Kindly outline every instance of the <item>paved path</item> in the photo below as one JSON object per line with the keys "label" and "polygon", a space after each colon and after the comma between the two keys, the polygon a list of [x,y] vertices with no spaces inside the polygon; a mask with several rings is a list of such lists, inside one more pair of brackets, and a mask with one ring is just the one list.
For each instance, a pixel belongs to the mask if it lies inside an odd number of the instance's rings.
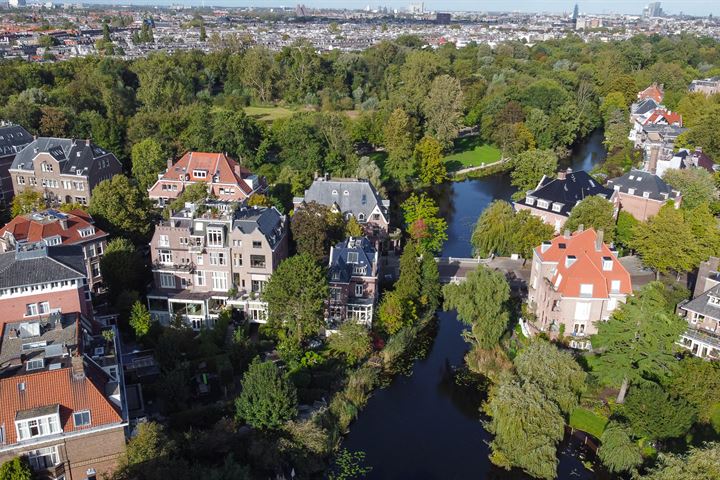
{"label": "paved path", "polygon": [[505,163],[506,163],[511,159],[506,158],[495,162],[487,164],[476,166],[464,168],[453,172],[448,172],[452,175],[457,175],[469,173],[475,171],[480,170]]}
{"label": "paved path", "polygon": [[457,258],[450,257],[439,257],[435,259],[437,260],[441,283],[456,283],[464,280],[469,273],[477,268],[481,265],[494,270],[502,271],[508,279],[512,287],[520,289],[525,288],[530,276],[530,263],[520,258],[516,259],[508,257],[496,257],[489,259]]}

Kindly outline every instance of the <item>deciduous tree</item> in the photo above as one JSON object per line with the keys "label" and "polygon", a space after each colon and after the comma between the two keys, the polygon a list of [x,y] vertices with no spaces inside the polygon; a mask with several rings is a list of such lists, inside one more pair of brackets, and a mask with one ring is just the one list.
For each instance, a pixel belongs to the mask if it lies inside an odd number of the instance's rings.
{"label": "deciduous tree", "polygon": [[333,211],[327,206],[315,202],[311,202],[295,210],[291,222],[291,230],[299,253],[307,254],[318,260],[327,256],[331,245],[340,240],[343,234],[344,224],[341,214]]}
{"label": "deciduous tree", "polygon": [[696,409],[683,399],[670,396],[662,387],[655,383],[645,382],[631,389],[627,397],[623,410],[623,415],[628,419],[633,435],[640,437],[656,440],[678,437],[687,432],[694,422],[696,417]]}
{"label": "deciduous tree", "polygon": [[31,189],[27,189],[14,195],[12,200],[11,215],[14,217],[27,214],[36,211],[43,210],[46,206],[46,201],[42,193],[36,190]]}
{"label": "deciduous tree", "polygon": [[442,145],[432,137],[427,136],[419,141],[415,148],[415,153],[416,161],[419,167],[419,179],[425,184],[430,185],[442,183],[447,177],[447,170],[442,155]]}
{"label": "deciduous tree", "polygon": [[557,156],[553,151],[549,150],[536,149],[520,153],[512,160],[511,184],[519,189],[513,195],[513,199],[518,200],[524,198],[527,192],[535,188],[544,175],[551,176],[555,174],[558,166],[558,160]]}
{"label": "deciduous tree", "polygon": [[385,169],[389,176],[401,182],[405,182],[415,174],[415,160],[413,156],[414,144],[414,124],[410,117],[402,109],[398,108],[391,113],[384,128],[384,143],[388,156],[387,160],[385,164]]}
{"label": "deciduous tree", "polygon": [[617,422],[612,422],[604,429],[601,439],[601,445],[598,451],[598,455],[603,464],[611,473],[631,472],[641,465],[643,461],[638,444],[631,439],[625,426]]}
{"label": "deciduous tree", "polygon": [[323,318],[324,303],[328,296],[328,287],[327,280],[324,270],[316,263],[314,258],[307,254],[298,254],[283,261],[270,278],[262,295],[268,306],[268,322],[277,328],[287,329],[289,337],[299,345],[313,335],[319,332],[324,325]]}
{"label": "deciduous tree", "polygon": [[138,242],[146,240],[152,224],[149,201],[144,193],[124,175],[114,175],[111,179],[101,181],[93,190],[88,210],[100,226],[114,235],[128,236]]}
{"label": "deciduous tree", "polygon": [[133,305],[131,310],[129,323],[138,338],[144,337],[150,330],[152,322],[152,318],[147,308],[143,303],[136,301]]}
{"label": "deciduous tree", "polygon": [[419,196],[413,193],[402,205],[402,208],[406,227],[411,236],[418,244],[419,252],[423,254],[425,253],[432,254],[440,251],[445,240],[447,240],[447,223],[444,218],[439,216],[439,209],[435,201],[424,193]]}
{"label": "deciduous tree", "polygon": [[458,80],[448,75],[441,75],[434,78],[429,93],[423,104],[423,112],[427,122],[427,132],[433,137],[446,149],[450,147],[457,136],[461,125],[463,109],[463,95],[461,86]]}
{"label": "deciduous tree", "polygon": [[368,356],[372,350],[372,343],[366,326],[353,321],[347,321],[341,325],[337,333],[331,334],[328,340],[331,351],[344,356],[348,363],[352,366]]}
{"label": "deciduous tree", "polygon": [[159,142],[152,138],[147,138],[133,145],[131,154],[132,164],[132,173],[142,191],[146,191],[158,180],[158,174],[164,170],[167,164],[165,155]]}
{"label": "deciduous tree", "polygon": [[686,357],[681,360],[669,379],[668,388],[670,392],[686,400],[697,408],[699,419],[704,422],[709,422],[713,413],[720,410],[720,398],[716,398],[715,393],[720,391],[720,364],[716,362],[711,362],[695,357]]}
{"label": "deciduous tree", "polygon": [[606,199],[600,196],[590,196],[577,203],[570,213],[564,227],[572,232],[577,231],[582,224],[586,229],[591,228],[595,229],[597,232],[604,231],[604,240],[608,242],[613,242],[615,231],[615,223],[614,208],[613,204]]}
{"label": "deciduous tree", "polygon": [[0,465],[0,480],[32,480],[33,474],[27,460],[20,457],[16,457],[6,461]]}
{"label": "deciduous tree", "polygon": [[657,465],[645,475],[641,477],[644,480],[712,480],[720,478],[720,443],[719,442],[708,443],[699,448],[691,447],[687,454],[662,453],[659,455]]}
{"label": "deciduous tree", "polygon": [[682,199],[681,206],[682,208],[691,210],[702,204],[707,204],[713,201],[717,197],[715,183],[712,175],[706,170],[702,168],[688,168],[684,169],[671,169],[666,171],[663,178],[668,184],[682,193]]}
{"label": "deciduous tree", "polygon": [[278,429],[287,421],[297,416],[297,394],[294,386],[278,368],[274,362],[270,361],[261,362],[257,356],[243,376],[241,393],[235,402],[237,418],[243,420],[253,427],[261,430]]}
{"label": "deciduous tree", "polygon": [[108,289],[110,299],[114,302],[123,290],[128,286],[136,286],[142,284],[142,265],[141,260],[134,246],[131,241],[125,238],[115,238],[109,242],[100,261],[100,268],[103,278],[103,282]]}

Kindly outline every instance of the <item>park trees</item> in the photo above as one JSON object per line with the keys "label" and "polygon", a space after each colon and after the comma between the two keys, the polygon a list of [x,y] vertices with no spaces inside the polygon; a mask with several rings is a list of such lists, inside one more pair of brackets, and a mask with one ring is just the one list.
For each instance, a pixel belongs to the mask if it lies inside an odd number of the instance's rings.
{"label": "park trees", "polygon": [[705,444],[701,447],[691,447],[687,454],[665,453],[659,455],[657,465],[645,475],[641,476],[642,480],[713,480],[720,477],[720,443],[715,442]]}
{"label": "park trees", "polygon": [[441,146],[445,149],[449,148],[456,137],[462,122],[463,102],[463,92],[459,81],[448,75],[438,75],[433,81],[427,97],[423,103],[423,113],[426,119],[426,129],[429,135],[437,139]]}
{"label": "park trees", "polygon": [[555,174],[558,166],[558,159],[556,154],[551,150],[536,149],[526,151],[519,154],[512,160],[511,180],[511,184],[519,190],[513,194],[513,199],[517,200],[524,198],[527,192],[535,188],[543,176],[551,176]]}
{"label": "park trees", "polygon": [[604,231],[604,240],[611,243],[614,239],[615,229],[615,220],[614,205],[606,199],[600,196],[592,196],[584,199],[576,204],[565,223],[564,228],[574,232],[582,225],[586,228],[592,228],[599,232]]}
{"label": "park trees", "polygon": [[147,138],[133,145],[131,154],[132,166],[132,173],[142,191],[148,190],[157,180],[158,173],[162,172],[167,164],[162,147],[159,142],[152,138]]}
{"label": "park trees", "polygon": [[243,376],[241,393],[235,402],[237,418],[260,430],[277,429],[297,415],[297,394],[294,386],[278,368],[274,362],[269,361],[261,362],[257,356]]}
{"label": "park trees", "polygon": [[296,209],[291,221],[291,231],[297,245],[298,252],[310,255],[314,259],[319,260],[325,257],[331,245],[340,240],[343,234],[343,220],[340,212],[334,212],[327,206],[315,202],[311,202]]}
{"label": "park trees", "polygon": [[391,177],[402,183],[408,181],[415,173],[415,160],[413,157],[415,131],[415,125],[412,119],[404,110],[397,108],[390,115],[385,125],[383,133],[385,147],[388,153],[388,157],[385,165],[385,169]]}
{"label": "park trees", "polygon": [[472,328],[466,338],[474,347],[486,350],[491,349],[497,345],[502,335],[508,327],[510,317],[507,303],[510,297],[510,288],[503,274],[481,266],[468,274],[466,280],[458,284],[448,284],[443,289],[445,310],[457,310],[458,318]]}
{"label": "park trees", "polygon": [[115,175],[111,179],[103,180],[93,190],[88,210],[100,226],[114,235],[128,236],[138,243],[146,239],[152,225],[149,201],[144,193],[124,175]]}
{"label": "park trees", "polygon": [[415,154],[416,160],[419,170],[419,178],[423,184],[431,185],[441,183],[447,178],[447,170],[442,155],[442,144],[432,137],[427,136],[419,141],[415,148]]}
{"label": "park trees", "polygon": [[254,46],[246,51],[242,59],[242,69],[240,72],[240,81],[244,87],[248,89],[255,101],[261,103],[269,103],[273,97],[273,84],[277,77],[278,71],[277,65],[274,59],[272,52],[264,46]]}
{"label": "park trees", "polygon": [[642,383],[646,378],[667,377],[675,365],[674,353],[676,340],[686,327],[686,323],[675,314],[664,295],[664,285],[659,282],[652,282],[644,287],[616,310],[608,321],[598,323],[598,333],[591,338],[593,347],[600,352],[591,363],[593,372],[606,383],[615,386],[621,386],[618,396],[618,403],[622,403],[629,384]]}
{"label": "park trees", "polygon": [[327,279],[324,270],[316,263],[314,258],[305,252],[284,260],[270,278],[263,292],[263,298],[268,304],[268,322],[278,330],[287,330],[288,339],[298,346],[321,329],[324,323],[322,315],[325,301],[328,295]]}
{"label": "park trees", "polygon": [[435,201],[424,193],[419,196],[414,193],[402,204],[404,219],[408,231],[411,237],[418,245],[418,249],[420,253],[425,253],[432,254],[440,251],[445,240],[447,240],[447,222],[439,214],[439,209]]}

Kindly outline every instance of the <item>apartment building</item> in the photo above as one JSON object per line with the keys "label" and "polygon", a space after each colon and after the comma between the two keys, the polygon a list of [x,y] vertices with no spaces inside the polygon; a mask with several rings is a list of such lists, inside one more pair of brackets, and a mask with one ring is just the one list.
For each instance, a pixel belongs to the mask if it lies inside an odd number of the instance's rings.
{"label": "apartment building", "polygon": [[110,343],[100,335],[94,336],[87,320],[76,313],[66,314],[55,313],[41,320],[27,319],[4,324],[0,340],[0,464],[18,456],[25,457],[33,471],[33,478],[46,480],[83,480],[101,478],[112,473],[125,449],[127,419],[124,386],[117,361],[117,334]]}
{"label": "apartment building", "polygon": [[155,289],[148,296],[149,308],[154,317],[165,324],[178,315],[196,329],[214,325],[215,320],[222,309],[231,306],[246,313],[251,321],[265,322],[266,306],[259,298],[268,279],[283,259],[287,258],[287,218],[272,207],[248,207],[226,202],[208,202],[201,205],[189,204],[157,225],[150,245]]}
{"label": "apartment building", "polygon": [[301,208],[303,204],[314,202],[331,207],[333,211],[339,212],[346,218],[354,217],[363,228],[365,236],[379,248],[389,239],[389,220],[390,200],[382,199],[369,181],[361,179],[335,179],[328,177],[320,177],[315,179],[310,188],[305,191],[304,197],[294,197],[294,208]]}
{"label": "apartment building", "polygon": [[0,124],[0,203],[9,204],[13,197],[13,185],[9,170],[17,153],[27,145],[33,141],[33,136],[21,126],[1,121]]}
{"label": "apartment building", "polygon": [[674,201],[675,208],[679,208],[682,201],[682,194],[671,187],[658,176],[642,170],[632,169],[621,177],[609,180],[606,185],[617,193],[620,206],[622,210],[627,212],[640,221],[644,221],[657,214],[668,201]]}
{"label": "apartment building", "polygon": [[38,137],[17,153],[9,171],[11,176],[14,192],[17,194],[27,189],[41,191],[48,201],[54,204],[67,203],[89,204],[93,188],[102,181],[122,173],[122,166],[116,156],[87,140],[60,138]]}
{"label": "apartment building", "polygon": [[328,268],[328,276],[330,292],[330,297],[328,302],[327,319],[328,330],[336,330],[344,321],[353,321],[371,327],[374,310],[378,298],[379,288],[379,270],[378,253],[372,243],[365,237],[351,237],[331,247]]}
{"label": "apartment building", "polygon": [[108,234],[94,225],[94,221],[90,215],[80,210],[76,210],[66,213],[51,209],[18,216],[0,229],[0,252],[14,251],[21,244],[28,244],[42,242],[49,246],[64,245],[77,245],[81,247],[84,255],[86,272],[89,287],[91,291],[97,292],[102,284],[102,277],[100,269],[100,261],[107,245]]}
{"label": "apartment building", "polygon": [[617,213],[618,204],[616,192],[601,185],[585,171],[573,171],[569,169],[559,172],[556,179],[544,175],[535,189],[528,192],[523,200],[514,203],[515,210],[529,210],[531,214],[541,218],[545,223],[554,227],[556,234],[560,232],[572,209],[582,200],[591,196],[601,196],[614,204]]}
{"label": "apartment building", "polygon": [[242,202],[255,192],[264,190],[266,186],[264,179],[258,177],[243,167],[235,160],[222,153],[188,152],[174,164],[169,159],[166,171],[158,176],[158,180],[149,190],[149,197],[162,206],[178,197],[188,185],[199,183],[207,183],[209,192],[216,198],[222,201],[231,201]]}
{"label": "apartment building", "polygon": [[607,320],[612,313],[632,292],[631,276],[617,258],[615,253],[603,241],[602,233],[589,228],[572,234],[568,231],[550,241],[545,242],[534,250],[528,292],[528,304],[535,317],[526,324],[532,333],[545,332],[553,338],[561,334],[571,337],[570,345],[574,348],[586,349],[591,347],[588,337],[598,332],[596,323]]}
{"label": "apartment building", "polygon": [[678,306],[678,313],[688,321],[688,328],[682,335],[678,343],[697,357],[720,361],[720,258],[713,257],[699,266],[697,278],[692,300],[681,302]]}
{"label": "apartment building", "polygon": [[697,79],[692,81],[689,87],[689,91],[693,93],[701,93],[707,96],[711,96],[720,93],[720,76],[710,78],[702,79]]}
{"label": "apartment building", "polygon": [[48,246],[42,243],[19,244],[14,251],[0,253],[0,322],[0,326],[6,322],[18,319],[24,319],[28,321],[42,319],[54,313],[78,312],[86,318],[92,319],[93,313],[91,299],[86,277],[86,265],[82,247],[77,245],[69,246]]}

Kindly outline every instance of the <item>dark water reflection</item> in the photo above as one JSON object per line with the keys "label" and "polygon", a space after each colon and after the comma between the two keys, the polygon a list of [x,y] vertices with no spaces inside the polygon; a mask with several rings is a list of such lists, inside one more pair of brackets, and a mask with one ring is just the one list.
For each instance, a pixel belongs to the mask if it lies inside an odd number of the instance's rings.
{"label": "dark water reflection", "polygon": [[[372,469],[368,479],[421,479],[425,480],[476,479],[524,479],[530,478],[519,472],[509,472],[493,467],[488,460],[490,435],[483,427],[479,415],[480,396],[454,384],[449,375],[452,366],[461,365],[467,346],[461,336],[464,326],[458,321],[454,312],[440,312],[437,334],[427,356],[414,362],[411,375],[396,377],[390,386],[375,393],[361,413],[344,442],[346,448],[365,452]],[[439,193],[441,210],[448,220],[448,240],[443,249],[442,256],[466,257],[471,255],[470,239],[473,226],[483,209],[494,199],[509,200],[514,190],[509,183],[509,175],[502,174],[485,178],[443,185]],[[595,475],[583,467],[578,446],[567,442],[560,447],[558,479],[596,479]],[[595,132],[564,166],[576,169],[590,169],[605,158],[601,132]]]}

